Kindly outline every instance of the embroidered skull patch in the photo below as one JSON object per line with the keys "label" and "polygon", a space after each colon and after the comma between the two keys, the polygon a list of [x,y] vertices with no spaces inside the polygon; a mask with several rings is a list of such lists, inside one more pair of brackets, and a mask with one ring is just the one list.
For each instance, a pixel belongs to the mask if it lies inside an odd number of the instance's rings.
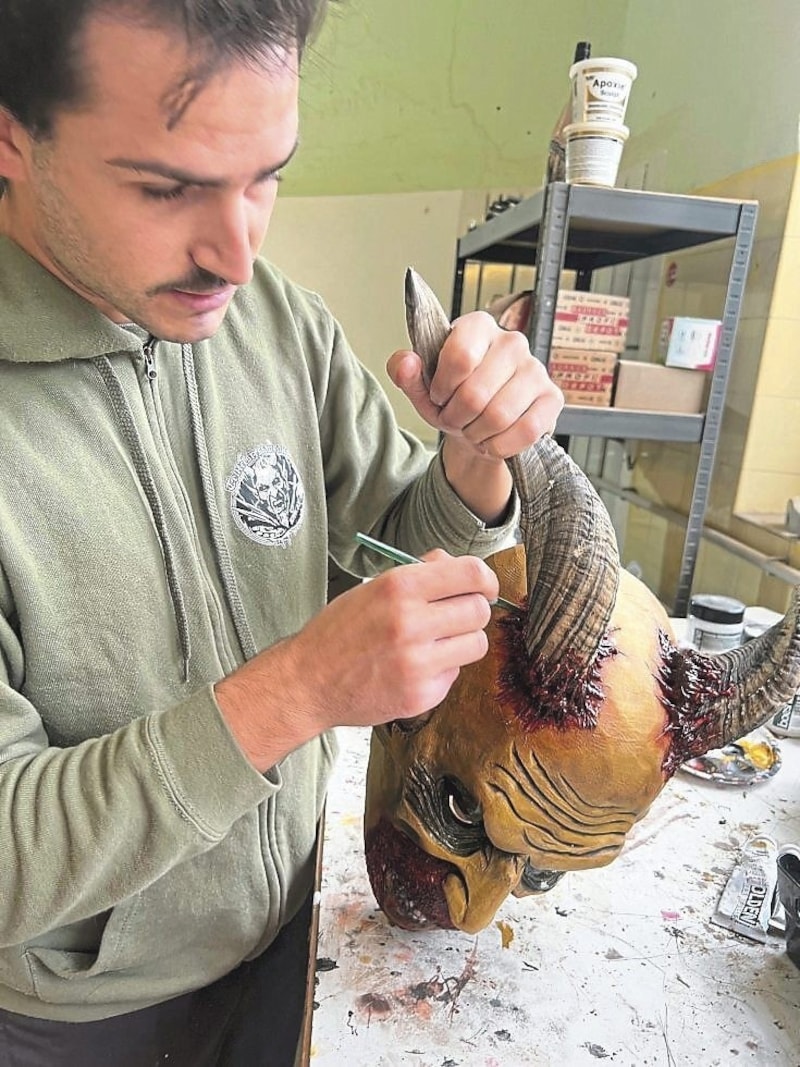
{"label": "embroidered skull patch", "polygon": [[305,490],[297,468],[285,448],[268,443],[263,443],[240,457],[225,485],[230,494],[230,509],[237,527],[250,539],[261,545],[282,546],[289,544],[302,523],[305,507]]}

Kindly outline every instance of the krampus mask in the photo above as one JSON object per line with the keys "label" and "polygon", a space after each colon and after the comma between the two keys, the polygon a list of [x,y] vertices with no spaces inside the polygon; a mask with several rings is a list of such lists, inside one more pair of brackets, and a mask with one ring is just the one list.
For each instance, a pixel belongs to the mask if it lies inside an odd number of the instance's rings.
{"label": "krampus mask", "polygon": [[[374,729],[367,775],[365,838],[367,869],[377,901],[391,922],[409,929],[440,927],[474,932],[485,927],[509,892],[519,896],[551,888],[563,872],[607,865],[620,853],[627,835],[683,761],[733,741],[759,725],[800,686],[800,596],[797,589],[786,617],[760,638],[716,657],[678,648],[665,611],[645,586],[621,568],[609,515],[585,475],[549,436],[508,462],[521,503],[521,543],[487,560],[499,577],[501,596],[521,605],[519,613],[495,608],[488,628],[489,652],[481,662],[464,668],[445,700],[427,716]],[[431,377],[450,323],[425,283],[410,271],[405,284],[410,338]]]}

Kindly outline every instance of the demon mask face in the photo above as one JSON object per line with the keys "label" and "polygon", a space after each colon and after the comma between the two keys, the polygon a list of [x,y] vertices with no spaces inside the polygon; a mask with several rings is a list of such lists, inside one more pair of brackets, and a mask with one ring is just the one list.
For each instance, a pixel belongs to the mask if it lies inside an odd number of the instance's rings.
{"label": "demon mask face", "polygon": [[[683,761],[739,738],[762,723],[800,685],[800,589],[783,621],[752,643],[715,657],[677,648],[665,610],[644,585],[619,566],[615,535],[605,508],[585,475],[550,437],[508,462],[521,503],[521,544],[488,560],[499,577],[502,597],[521,605],[518,613],[495,608],[488,630],[489,652],[481,662],[464,668],[444,702],[420,720],[393,723],[374,729],[367,775],[365,838],[367,869],[377,901],[391,922],[406,928],[440,927],[474,932],[486,927],[509,892],[519,896],[550,889],[564,872],[607,865],[619,854],[626,836]],[[450,323],[432,293],[413,272],[408,272],[407,307],[412,344],[432,372]]]}

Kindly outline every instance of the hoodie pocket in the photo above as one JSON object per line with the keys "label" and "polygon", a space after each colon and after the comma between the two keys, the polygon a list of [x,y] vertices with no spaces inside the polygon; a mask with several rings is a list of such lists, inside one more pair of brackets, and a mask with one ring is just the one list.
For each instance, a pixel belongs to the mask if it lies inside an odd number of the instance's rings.
{"label": "hoodie pocket", "polygon": [[96,947],[85,935],[88,926],[98,927],[98,919],[89,920],[88,924],[78,923],[53,932],[47,944],[29,944],[25,950],[34,994],[42,1001],[53,1003],[73,1003],[76,997],[76,990],[70,987],[84,979],[92,979],[113,971],[125,941],[126,931],[138,907],[139,896],[123,901],[109,912]]}

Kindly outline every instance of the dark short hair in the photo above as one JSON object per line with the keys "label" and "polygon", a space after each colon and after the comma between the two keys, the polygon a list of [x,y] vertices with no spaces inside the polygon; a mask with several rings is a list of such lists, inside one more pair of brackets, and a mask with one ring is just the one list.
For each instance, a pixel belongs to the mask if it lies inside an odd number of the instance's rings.
{"label": "dark short hair", "polygon": [[82,31],[88,19],[98,12],[118,13],[146,24],[182,30],[189,42],[198,46],[199,64],[186,80],[197,90],[218,65],[231,58],[261,59],[272,51],[294,46],[301,52],[322,19],[329,0],[4,0],[0,9],[0,104],[36,138],[46,138],[51,131],[54,117],[58,110],[80,105],[89,90],[82,73],[80,56]]}

